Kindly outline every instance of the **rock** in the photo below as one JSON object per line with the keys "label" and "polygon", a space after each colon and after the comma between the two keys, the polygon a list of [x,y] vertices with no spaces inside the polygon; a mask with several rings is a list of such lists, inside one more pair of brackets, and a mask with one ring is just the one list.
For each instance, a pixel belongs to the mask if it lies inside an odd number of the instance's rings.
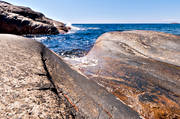
{"label": "rock", "polygon": [[31,9],[27,7],[17,6],[11,4],[3,1],[0,1],[0,33],[8,33],[21,35],[24,34],[51,34],[66,33],[69,29],[62,23],[48,18],[43,15],[42,13],[36,12]]}
{"label": "rock", "polygon": [[86,118],[92,118],[107,119],[111,118],[118,119],[140,119],[139,114],[124,104],[118,99],[113,95],[109,93],[103,88],[98,85],[93,81],[82,75],[75,70],[69,67],[62,59],[39,42],[29,39],[14,35],[0,34],[0,118],[41,118],[45,119],[54,118],[62,119],[60,118],[75,118],[79,119]]}
{"label": "rock", "polygon": [[94,46],[89,53],[85,57],[78,59],[69,61],[72,65],[74,67],[79,70],[85,75],[98,84],[103,87],[109,92],[113,94],[118,98],[125,104],[132,108],[136,111],[143,117],[147,119],[177,118],[180,118],[180,36],[173,35],[159,32],[147,31],[125,31],[123,32],[112,32],[106,33],[99,37]]}
{"label": "rock", "polygon": [[71,106],[65,98],[65,97],[61,95],[57,95],[56,91],[54,89],[53,85],[47,76],[47,72],[44,68],[40,52],[43,46],[39,43],[32,40],[25,39],[25,38],[12,35],[2,35],[1,33],[0,38],[0,117],[5,119],[6,118],[18,118],[16,119],[25,118],[34,118],[32,119],[41,118],[47,119],[50,118],[57,118],[59,119],[68,117],[72,119],[76,112],[71,107]]}

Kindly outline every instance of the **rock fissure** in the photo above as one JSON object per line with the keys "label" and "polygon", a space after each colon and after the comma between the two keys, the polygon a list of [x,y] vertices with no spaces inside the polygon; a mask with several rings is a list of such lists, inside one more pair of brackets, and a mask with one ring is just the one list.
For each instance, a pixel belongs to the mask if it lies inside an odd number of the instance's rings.
{"label": "rock fissure", "polygon": [[13,35],[1,34],[0,45],[0,57],[1,55],[0,64],[0,77],[5,80],[0,82],[0,94],[3,98],[0,99],[0,116],[3,118],[53,118],[65,119],[68,118],[72,119],[76,118],[80,119],[85,118],[98,118],[102,119],[111,118],[117,119],[121,118],[132,119],[138,119],[139,117],[138,113],[134,111],[130,108],[122,103],[113,95],[109,93],[103,88],[91,80],[78,73],[77,71],[73,69],[67,64],[58,56],[43,45],[36,41]]}
{"label": "rock fissure", "polygon": [[[45,61],[46,62],[46,59],[44,59],[44,57],[43,57],[43,52],[41,52],[41,60],[42,60],[43,66],[46,73],[46,74],[43,74],[47,76],[47,78],[50,82],[52,84],[53,90],[50,91],[53,91],[60,98],[59,94],[58,94],[57,89],[55,88],[55,85],[54,82],[52,81],[52,78],[47,68]],[[44,89],[48,89],[48,88],[44,88]],[[52,88],[49,88],[49,89],[52,89]]]}
{"label": "rock fissure", "polygon": [[[65,112],[70,114],[67,115],[71,115],[72,118],[75,119],[76,115],[76,112],[73,105],[72,106],[70,102],[68,102],[68,101],[64,95],[63,91],[62,90],[59,92],[58,92],[54,83],[52,79],[52,77],[49,72],[47,67],[46,62],[47,59],[44,58],[43,52],[41,52],[41,58],[45,72],[47,73],[42,75],[44,76],[45,75],[46,75],[48,80],[49,80],[52,86],[53,87],[44,87],[37,89],[40,90],[49,90],[56,94],[58,96],[59,100],[64,102],[66,106]],[[64,119],[63,116],[61,117]]]}
{"label": "rock fissure", "polygon": [[41,76],[48,76],[46,74],[42,73],[35,73],[36,75]]}

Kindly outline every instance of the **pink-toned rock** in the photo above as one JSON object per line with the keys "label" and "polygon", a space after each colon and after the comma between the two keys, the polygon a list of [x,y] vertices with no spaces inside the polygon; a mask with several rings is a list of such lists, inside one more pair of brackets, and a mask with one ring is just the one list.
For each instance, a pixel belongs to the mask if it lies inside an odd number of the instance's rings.
{"label": "pink-toned rock", "polygon": [[116,96],[125,104],[129,106],[139,113],[143,117],[147,119],[180,119],[180,36],[173,35],[159,32],[149,31],[125,31],[123,32],[112,32],[106,33],[99,37],[96,42],[94,46],[89,53],[85,57],[78,59],[70,61],[73,66],[78,68],[85,75],[96,82],[101,86],[107,89],[108,91]]}

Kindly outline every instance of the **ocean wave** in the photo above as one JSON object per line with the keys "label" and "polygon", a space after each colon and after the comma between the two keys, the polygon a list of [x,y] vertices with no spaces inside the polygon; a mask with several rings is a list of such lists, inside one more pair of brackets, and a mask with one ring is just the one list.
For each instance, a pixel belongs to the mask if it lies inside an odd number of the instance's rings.
{"label": "ocean wave", "polygon": [[101,28],[95,27],[91,27],[87,28],[87,30],[90,29],[95,30],[99,30]]}
{"label": "ocean wave", "polygon": [[70,57],[72,58],[68,57],[63,58],[65,61],[71,64],[73,64],[74,67],[77,68],[91,66],[96,66],[98,64],[98,60],[93,58],[90,60],[89,58],[85,57]]}
{"label": "ocean wave", "polygon": [[44,40],[48,39],[48,37],[47,36],[43,36],[39,37],[33,36],[35,37],[31,38],[37,41],[42,42]]}
{"label": "ocean wave", "polygon": [[92,30],[99,30],[101,28],[95,27],[84,28],[80,27],[74,26],[70,23],[67,23],[66,26],[71,28],[71,29],[67,34],[77,33],[75,32],[79,31]]}
{"label": "ocean wave", "polygon": [[80,30],[81,28],[73,26],[71,23],[67,23],[66,26],[71,28],[71,30]]}
{"label": "ocean wave", "polygon": [[67,34],[75,33],[76,32],[80,30],[82,30],[82,28],[74,26],[70,23],[68,23],[67,22],[66,27],[70,27],[71,29]]}

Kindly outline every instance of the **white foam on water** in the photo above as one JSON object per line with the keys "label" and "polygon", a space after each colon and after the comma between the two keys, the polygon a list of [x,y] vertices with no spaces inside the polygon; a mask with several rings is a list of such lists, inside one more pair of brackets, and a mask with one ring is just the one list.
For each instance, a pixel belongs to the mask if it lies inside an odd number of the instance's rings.
{"label": "white foam on water", "polygon": [[80,31],[91,30],[92,29],[93,30],[97,30],[101,28],[95,27],[83,28],[77,27],[72,25],[72,23],[67,23],[66,26],[71,28],[71,30],[66,34],[77,33],[75,32],[82,30]]}
{"label": "white foam on water", "polygon": [[66,34],[71,34],[76,32],[80,30],[81,30],[83,29],[72,25],[72,23],[68,23],[67,22],[66,27],[70,27],[72,29]]}
{"label": "white foam on water", "polygon": [[97,30],[101,28],[96,27],[88,27],[90,28],[86,28],[88,29]]}
{"label": "white foam on water", "polygon": [[48,38],[46,36],[40,37],[36,37],[36,35],[33,39],[40,42],[46,39]]}
{"label": "white foam on water", "polygon": [[98,60],[97,59],[93,59],[92,57],[91,61],[89,58],[85,57],[79,57],[81,58],[77,57],[71,58],[66,57],[64,58],[63,59],[71,64],[75,67],[78,68],[82,67],[95,66],[98,64]]}
{"label": "white foam on water", "polygon": [[73,26],[72,23],[67,23],[66,26],[71,28],[71,30],[80,30],[81,28]]}

